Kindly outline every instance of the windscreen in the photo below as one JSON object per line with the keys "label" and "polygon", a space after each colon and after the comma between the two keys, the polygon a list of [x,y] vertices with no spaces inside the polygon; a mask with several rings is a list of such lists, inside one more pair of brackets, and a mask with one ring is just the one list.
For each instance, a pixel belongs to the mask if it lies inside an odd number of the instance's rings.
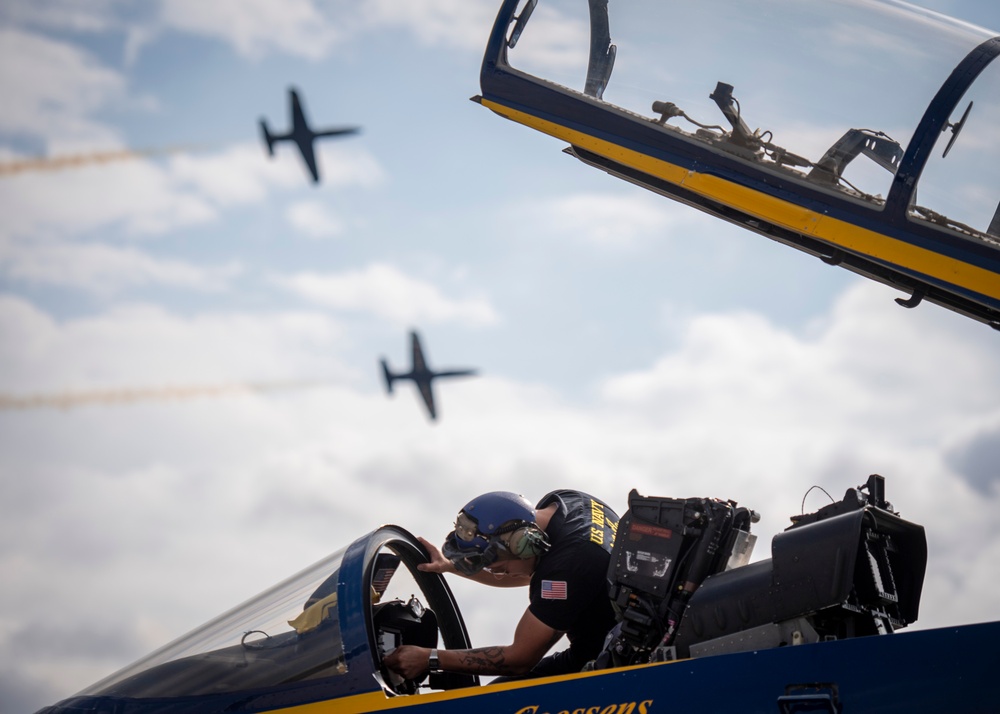
{"label": "windscreen", "polygon": [[345,551],[341,550],[307,569],[83,691],[78,695],[99,695],[136,698],[192,696],[268,688],[288,683],[341,675],[347,672],[338,616],[337,589],[340,565]]}

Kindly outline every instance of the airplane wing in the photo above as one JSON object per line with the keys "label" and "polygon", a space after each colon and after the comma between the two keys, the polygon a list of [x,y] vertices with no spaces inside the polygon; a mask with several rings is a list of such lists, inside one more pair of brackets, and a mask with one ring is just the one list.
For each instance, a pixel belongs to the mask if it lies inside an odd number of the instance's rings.
{"label": "airplane wing", "polygon": [[298,143],[301,155],[310,173],[314,184],[320,180],[312,143],[311,141],[303,141]]}
{"label": "airplane wing", "polygon": [[465,369],[461,370],[452,370],[435,373],[435,377],[444,377],[467,376],[474,376],[478,375],[478,371],[473,369]]}
{"label": "airplane wing", "polygon": [[415,374],[426,370],[426,365],[419,338],[416,332],[411,332],[412,356],[412,369]]}
{"label": "airplane wing", "polygon": [[308,125],[302,105],[296,90],[290,88],[289,92],[291,103],[291,119],[292,123],[291,132],[314,183],[320,181],[312,141],[312,133]]}
{"label": "airplane wing", "polygon": [[308,126],[297,91],[294,89],[289,89],[291,105],[291,113],[292,133],[307,128]]}
{"label": "airplane wing", "polygon": [[431,419],[436,419],[436,411],[432,389],[432,379],[426,379],[417,382],[420,393],[427,408]]}

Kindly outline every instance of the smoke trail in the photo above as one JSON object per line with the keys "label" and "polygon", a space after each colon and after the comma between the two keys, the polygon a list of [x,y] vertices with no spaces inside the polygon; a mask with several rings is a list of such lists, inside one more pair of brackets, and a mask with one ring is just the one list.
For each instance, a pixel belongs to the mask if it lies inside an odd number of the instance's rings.
{"label": "smoke trail", "polygon": [[0,163],[0,176],[14,175],[34,171],[57,171],[94,165],[158,155],[165,155],[184,152],[203,147],[187,146],[174,146],[172,147],[152,148],[140,150],[133,150],[127,149],[121,150],[49,157],[41,157],[16,161],[8,163]]}
{"label": "smoke trail", "polygon": [[71,391],[49,394],[13,395],[0,393],[0,410],[19,410],[53,408],[67,410],[77,407],[96,405],[123,405],[146,401],[180,401],[201,398],[221,397],[229,395],[311,388],[331,384],[330,380],[299,380],[278,382],[257,382],[195,386],[172,386],[153,388],[125,388],[101,390]]}

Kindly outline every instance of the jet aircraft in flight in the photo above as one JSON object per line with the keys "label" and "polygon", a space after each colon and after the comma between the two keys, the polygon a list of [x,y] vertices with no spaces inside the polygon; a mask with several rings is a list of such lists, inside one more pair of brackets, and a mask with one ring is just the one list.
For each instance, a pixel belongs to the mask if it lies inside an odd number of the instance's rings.
{"label": "jet aircraft in flight", "polygon": [[283,141],[291,141],[296,144],[315,184],[319,182],[319,173],[315,156],[313,143],[316,138],[331,136],[337,136],[355,133],[359,131],[359,127],[336,127],[315,132],[309,125],[298,94],[295,88],[289,88],[292,128],[288,133],[276,135],[271,133],[265,119],[261,118],[260,123],[262,134],[270,156],[274,157],[274,144]]}
{"label": "jet aircraft in flight", "polygon": [[428,368],[418,335],[415,331],[411,331],[412,363],[410,371],[405,373],[393,373],[390,369],[386,359],[382,358],[381,362],[387,393],[391,394],[393,390],[393,382],[399,380],[412,380],[417,387],[431,419],[436,419],[436,410],[432,387],[432,381],[439,377],[471,376],[477,374],[476,370],[468,369],[442,371],[436,372]]}

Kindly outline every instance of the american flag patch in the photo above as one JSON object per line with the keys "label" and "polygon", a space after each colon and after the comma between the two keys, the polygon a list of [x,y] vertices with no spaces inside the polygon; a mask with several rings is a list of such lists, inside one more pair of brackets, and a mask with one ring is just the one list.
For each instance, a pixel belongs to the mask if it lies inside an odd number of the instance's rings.
{"label": "american flag patch", "polygon": [[372,586],[380,596],[386,589],[391,579],[395,572],[396,568],[395,566],[387,568],[379,568],[373,577]]}
{"label": "american flag patch", "polygon": [[546,599],[563,600],[567,599],[567,585],[566,581],[552,581],[543,579],[541,585],[541,595],[542,599]]}

